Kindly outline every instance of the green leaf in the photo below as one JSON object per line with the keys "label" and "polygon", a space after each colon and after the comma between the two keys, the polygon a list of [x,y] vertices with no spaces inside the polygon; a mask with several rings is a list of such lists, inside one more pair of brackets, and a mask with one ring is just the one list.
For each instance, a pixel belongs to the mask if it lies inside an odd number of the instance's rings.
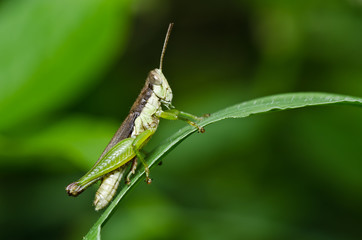
{"label": "green leaf", "polygon": [[109,0],[105,1],[93,0],[82,0],[78,1],[66,0],[39,0],[29,1],[19,0],[17,1],[5,1],[0,10],[0,100],[0,130],[7,129],[28,121],[30,119],[53,110],[69,102],[87,89],[101,71],[113,58],[125,41],[123,36],[127,29],[130,0]]}
{"label": "green leaf", "polygon": [[[260,98],[253,100],[244,102],[224,109],[210,115],[211,116],[199,122],[198,124],[203,127],[221,120],[231,118],[243,118],[251,115],[269,112],[270,111],[278,111],[311,106],[337,104],[345,104],[362,106],[362,98],[360,98],[349,96],[325,93],[288,93]],[[101,227],[109,218],[112,213],[116,208],[121,199],[138,183],[144,178],[144,169],[140,169],[136,174],[129,185],[124,186],[120,191],[118,195],[100,217],[85,237],[85,239],[100,239],[100,231]],[[150,168],[156,165],[161,159],[165,155],[173,148],[183,141],[188,136],[196,131],[196,129],[192,127],[188,126],[181,129],[151,152],[151,153],[147,158],[147,162]]]}
{"label": "green leaf", "polygon": [[100,240],[101,238],[101,224],[98,225],[93,227],[92,228],[88,233],[83,239],[86,240]]}

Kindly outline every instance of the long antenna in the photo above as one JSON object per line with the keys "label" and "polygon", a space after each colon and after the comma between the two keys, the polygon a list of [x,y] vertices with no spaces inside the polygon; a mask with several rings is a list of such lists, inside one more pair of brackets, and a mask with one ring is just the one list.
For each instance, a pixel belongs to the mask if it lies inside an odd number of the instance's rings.
{"label": "long antenna", "polygon": [[160,64],[159,69],[162,71],[163,60],[165,53],[167,45],[174,23],[170,23],[168,27],[167,33],[165,39],[160,59]]}

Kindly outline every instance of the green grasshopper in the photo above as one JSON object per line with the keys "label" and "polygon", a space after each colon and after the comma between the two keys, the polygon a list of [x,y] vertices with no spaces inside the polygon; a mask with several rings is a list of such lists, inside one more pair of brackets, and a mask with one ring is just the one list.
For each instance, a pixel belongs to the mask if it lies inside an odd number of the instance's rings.
{"label": "green grasshopper", "polygon": [[149,176],[149,168],[140,151],[156,131],[159,124],[159,119],[162,118],[170,120],[183,120],[203,133],[205,130],[194,122],[202,119],[202,118],[175,109],[171,103],[173,96],[172,91],[165,77],[162,72],[162,67],[163,59],[173,23],[170,23],[162,50],[159,68],[153,70],[149,73],[144,86],[132,107],[129,114],[117,131],[93,167],[81,178],[76,182],[70,184],[65,188],[69,196],[77,196],[88,187],[99,180],[102,180],[94,201],[95,209],[99,210],[107,206],[114,196],[120,182],[130,163],[132,164],[126,179],[126,183],[130,184],[130,176],[134,174],[137,167],[137,159],[141,161],[144,167],[146,175],[146,182],[151,184],[151,179]]}

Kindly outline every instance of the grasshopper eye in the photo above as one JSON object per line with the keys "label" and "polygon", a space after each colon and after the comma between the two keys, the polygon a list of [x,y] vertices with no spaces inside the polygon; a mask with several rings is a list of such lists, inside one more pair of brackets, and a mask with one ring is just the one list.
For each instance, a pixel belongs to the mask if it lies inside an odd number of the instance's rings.
{"label": "grasshopper eye", "polygon": [[151,71],[149,75],[149,80],[151,84],[156,85],[161,85],[162,83],[162,79],[159,74],[156,73],[158,72],[152,71]]}

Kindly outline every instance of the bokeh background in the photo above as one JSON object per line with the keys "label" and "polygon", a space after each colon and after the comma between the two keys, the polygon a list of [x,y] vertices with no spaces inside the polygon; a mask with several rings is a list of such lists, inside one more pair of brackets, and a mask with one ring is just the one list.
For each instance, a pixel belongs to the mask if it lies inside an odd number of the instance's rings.
{"label": "bokeh background", "polygon": [[[274,1],[252,0],[235,1],[99,0],[0,0],[0,215],[1,239],[81,239],[100,215],[91,206],[96,187],[91,188],[77,198],[69,198],[64,191],[65,186],[78,178],[92,166],[124,118],[143,85],[148,72],[159,65],[159,58],[168,23],[175,22],[164,63],[164,72],[174,92],[174,104],[179,109],[196,114],[211,113],[242,101],[273,94],[300,91],[320,91],[362,96],[362,2],[358,0],[280,0]],[[194,134],[163,159],[163,165],[152,170],[153,184],[139,184],[124,200],[102,231],[103,239],[246,239],[254,240],[283,239],[324,239],[333,240],[362,239],[362,109],[345,106],[327,106],[258,115],[246,119],[226,120],[207,127],[205,134]],[[186,124],[164,120],[147,148],[151,149]]]}

